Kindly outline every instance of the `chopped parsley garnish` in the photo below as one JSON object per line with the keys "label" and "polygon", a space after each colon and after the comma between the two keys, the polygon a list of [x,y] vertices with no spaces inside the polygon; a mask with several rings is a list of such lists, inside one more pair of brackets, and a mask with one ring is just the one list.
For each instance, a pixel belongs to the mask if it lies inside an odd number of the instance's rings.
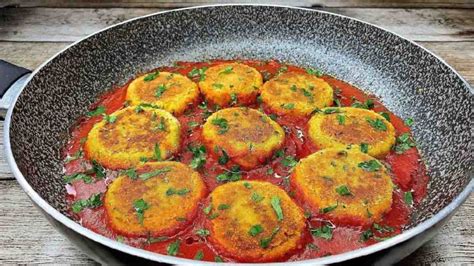
{"label": "chopped parsley garnish", "polygon": [[275,153],[275,155],[277,158],[285,156],[284,155],[284,151],[280,149],[281,150],[277,150]]}
{"label": "chopped parsley garnish", "polygon": [[364,153],[368,153],[369,145],[366,143],[360,143],[360,151]]}
{"label": "chopped parsley garnish", "polygon": [[210,204],[204,208],[203,211],[206,215],[210,213],[211,212],[213,207],[212,208],[212,204]]}
{"label": "chopped parsley garnish", "polygon": [[161,97],[166,90],[167,90],[167,88],[165,84],[160,84],[157,88],[155,92],[155,97],[159,98],[160,97]]}
{"label": "chopped parsley garnish", "polygon": [[374,107],[374,103],[372,99],[368,99],[362,103],[358,101],[354,101],[352,105],[352,107],[366,109],[372,109]]}
{"label": "chopped parsley garnish", "polygon": [[191,128],[198,127],[200,124],[197,122],[193,121],[189,121],[188,124],[189,127]]}
{"label": "chopped parsley garnish", "polygon": [[229,74],[233,72],[233,67],[231,66],[226,67],[222,72],[219,73],[228,74]]}
{"label": "chopped parsley garnish", "polygon": [[153,80],[160,74],[159,71],[155,71],[157,72],[151,73],[146,75],[143,80],[146,82],[148,82]]}
{"label": "chopped parsley garnish", "polygon": [[240,166],[236,165],[235,166],[231,166],[233,167],[229,170],[224,171],[226,172],[220,174],[216,176],[216,178],[218,182],[222,182],[231,181],[231,182],[240,180],[241,178]]}
{"label": "chopped parsley garnish", "polygon": [[283,165],[287,167],[292,167],[297,166],[295,165],[299,162],[293,157],[291,156],[288,156],[284,157],[281,161],[282,165]]}
{"label": "chopped parsley garnish", "polygon": [[291,110],[295,108],[295,104],[293,103],[284,103],[280,105],[282,108],[289,110]]}
{"label": "chopped parsley garnish", "polygon": [[230,97],[231,97],[230,105],[236,105],[238,102],[238,98],[236,93],[231,93]]}
{"label": "chopped parsley garnish", "polygon": [[100,115],[104,114],[106,110],[104,106],[98,106],[95,110],[87,112],[87,116],[91,117]]}
{"label": "chopped parsley garnish", "polygon": [[81,149],[77,151],[73,154],[64,160],[64,163],[68,163],[72,161],[76,160],[83,157],[84,154],[82,149]]}
{"label": "chopped parsley garnish", "polygon": [[269,176],[270,175],[274,174],[274,170],[272,168],[268,168],[266,172]]}
{"label": "chopped parsley garnish", "polygon": [[143,225],[144,215],[145,210],[149,209],[149,207],[150,207],[148,203],[142,199],[138,199],[134,201],[133,206],[133,207],[135,210],[139,223]]}
{"label": "chopped parsley garnish", "polygon": [[312,92],[311,94],[311,92],[304,88],[301,89],[301,90],[304,96],[308,98],[309,102],[313,102],[314,100],[314,96]]}
{"label": "chopped parsley garnish", "polygon": [[404,133],[402,134],[396,138],[396,143],[393,149],[394,149],[397,154],[402,154],[406,151],[416,146],[416,144],[412,138],[409,133]]}
{"label": "chopped parsley garnish", "polygon": [[411,191],[408,191],[404,193],[404,200],[407,205],[412,205],[413,203],[413,195]]}
{"label": "chopped parsley garnish", "polygon": [[280,198],[276,196],[273,196],[271,199],[271,205],[275,212],[277,216],[279,222],[283,220],[283,212],[280,203]]}
{"label": "chopped parsley garnish", "polygon": [[108,123],[113,123],[117,120],[117,116],[113,116],[105,114],[103,114],[103,116],[104,120]]}
{"label": "chopped parsley garnish", "polygon": [[362,233],[360,237],[360,241],[363,242],[367,241],[368,240],[374,236],[372,231],[370,230],[372,229],[369,229],[363,232]]}
{"label": "chopped parsley garnish", "polygon": [[322,238],[328,240],[332,239],[332,234],[333,230],[330,226],[326,225],[323,225],[323,226],[316,228],[314,228],[310,229],[310,231],[313,236]]}
{"label": "chopped parsley garnish", "polygon": [[84,183],[89,184],[93,182],[93,178],[89,175],[84,173],[75,173],[73,174],[64,176],[64,179],[65,183],[69,184],[70,183],[77,180],[83,180]]}
{"label": "chopped parsley garnish", "polygon": [[288,67],[284,65],[282,65],[278,70],[276,73],[277,76],[283,73],[288,71]]}
{"label": "chopped parsley garnish", "polygon": [[163,117],[161,117],[160,122],[157,126],[156,128],[161,131],[166,131],[166,127],[165,118]]}
{"label": "chopped parsley garnish", "polygon": [[163,160],[162,159],[161,152],[159,145],[156,143],[154,147],[154,154],[152,159],[159,161]]}
{"label": "chopped parsley garnish", "polygon": [[193,158],[190,164],[190,167],[194,169],[198,169],[202,167],[206,162],[207,158],[206,157],[206,149],[204,145],[199,145],[197,146],[189,146],[188,148],[193,154]]}
{"label": "chopped parsley garnish", "polygon": [[334,102],[337,107],[341,107],[342,106],[340,100],[336,98],[335,97]]}
{"label": "chopped parsley garnish", "polygon": [[132,168],[125,170],[121,171],[121,174],[125,174],[126,175],[133,180],[137,179],[138,176],[136,170],[137,169]]}
{"label": "chopped parsley garnish", "polygon": [[195,255],[194,258],[196,260],[202,260],[204,256],[204,254],[202,250],[198,250]]}
{"label": "chopped parsley garnish", "polygon": [[178,254],[180,245],[180,240],[177,240],[168,245],[167,250],[167,254],[172,256],[176,256]]}
{"label": "chopped parsley garnish", "polygon": [[264,248],[264,249],[269,247],[270,243],[278,232],[279,232],[280,228],[278,227],[276,227],[272,232],[272,233],[269,237],[261,239],[260,242],[260,247]]}
{"label": "chopped parsley garnish", "polygon": [[380,131],[386,131],[387,129],[387,127],[383,120],[376,118],[375,120],[370,118],[366,118],[366,120],[375,130]]}
{"label": "chopped parsley garnish", "polygon": [[95,174],[96,178],[101,179],[105,178],[106,174],[106,172],[104,168],[98,162],[94,160],[92,160],[92,166],[93,166],[92,170]]}
{"label": "chopped parsley garnish", "polygon": [[294,84],[290,86],[290,90],[294,91],[295,93],[297,90],[297,86]]}
{"label": "chopped parsley garnish", "polygon": [[259,224],[255,224],[257,225],[254,225],[250,228],[248,232],[249,234],[250,235],[254,237],[263,232],[263,227]]}
{"label": "chopped parsley garnish", "polygon": [[215,256],[214,259],[214,261],[219,263],[224,261],[223,260],[220,256]]}
{"label": "chopped parsley garnish", "polygon": [[277,115],[272,113],[273,114],[269,114],[269,117],[274,121],[276,121],[278,117]]}
{"label": "chopped parsley garnish", "polygon": [[341,113],[341,110],[338,108],[325,108],[323,112],[325,114]]}
{"label": "chopped parsley garnish", "polygon": [[384,226],[380,225],[376,223],[374,223],[373,226],[374,229],[381,233],[392,232],[395,230],[394,228],[386,225]]}
{"label": "chopped parsley garnish", "polygon": [[222,118],[214,118],[211,122],[212,124],[217,126],[219,127],[218,134],[223,134],[228,131],[229,127],[228,122],[226,119]]}
{"label": "chopped parsley garnish", "polygon": [[169,239],[168,238],[167,236],[163,236],[155,237],[148,236],[147,239],[147,243],[150,244],[161,242],[163,242]]}
{"label": "chopped parsley garnish", "polygon": [[412,118],[408,118],[404,121],[406,125],[410,127],[411,126],[413,125],[414,121],[414,119]]}
{"label": "chopped parsley garnish", "polygon": [[220,165],[224,165],[229,161],[229,157],[225,150],[223,149],[221,149],[221,151],[222,155],[218,157],[218,162]]}
{"label": "chopped parsley garnish", "polygon": [[246,182],[243,183],[244,187],[248,188],[246,189],[251,189],[252,187],[252,185],[250,183]]}
{"label": "chopped parsley garnish", "polygon": [[201,236],[201,237],[205,237],[210,235],[210,231],[206,229],[199,229],[195,231],[195,234]]}
{"label": "chopped parsley garnish", "polygon": [[205,71],[209,68],[205,67],[202,67],[204,68],[194,68],[188,73],[188,77],[192,78],[195,77],[199,76],[199,81],[203,81],[205,78]]}
{"label": "chopped parsley garnish", "polygon": [[352,195],[352,194],[349,189],[346,185],[342,185],[340,186],[335,189],[338,194],[342,196],[347,196]]}
{"label": "chopped parsley garnish", "polygon": [[337,115],[336,117],[339,124],[340,125],[344,125],[345,123],[345,119],[347,118],[343,115],[337,114]]}
{"label": "chopped parsley garnish", "polygon": [[260,202],[265,198],[256,192],[252,192],[251,197],[251,199],[255,202]]}
{"label": "chopped parsley garnish", "polygon": [[224,85],[219,83],[213,83],[212,86],[213,88],[218,89],[222,89]]}
{"label": "chopped parsley garnish", "polygon": [[75,213],[78,213],[82,211],[83,209],[88,208],[96,208],[102,205],[101,194],[101,193],[91,195],[88,199],[81,199],[74,202],[71,207],[72,207],[72,211]]}
{"label": "chopped parsley garnish", "polygon": [[317,246],[313,243],[309,243],[307,246],[308,249],[315,250],[317,249]]}
{"label": "chopped parsley garnish", "polygon": [[174,195],[178,195],[182,196],[185,195],[190,192],[190,189],[186,188],[178,189],[173,188],[169,188],[166,192],[166,195],[169,196]]}
{"label": "chopped parsley garnish", "polygon": [[324,214],[334,210],[337,208],[339,203],[338,202],[334,205],[333,205],[320,209],[320,213],[323,213]]}
{"label": "chopped parsley garnish", "polygon": [[319,70],[316,70],[311,68],[307,68],[305,69],[308,74],[318,76],[316,77],[320,77],[324,74]]}
{"label": "chopped parsley garnish", "polygon": [[165,167],[163,168],[154,170],[150,172],[145,173],[138,175],[139,178],[145,181],[146,180],[153,177],[164,174],[170,171],[171,171],[171,167]]}
{"label": "chopped parsley garnish", "polygon": [[374,172],[380,170],[382,166],[377,160],[370,160],[368,161],[364,161],[359,163],[358,166],[359,167],[365,171],[370,172]]}
{"label": "chopped parsley garnish", "polygon": [[378,113],[386,119],[386,120],[390,122],[390,115],[388,113],[384,112],[380,112]]}
{"label": "chopped parsley garnish", "polygon": [[230,205],[226,204],[220,204],[217,209],[220,210],[225,210],[230,208]]}

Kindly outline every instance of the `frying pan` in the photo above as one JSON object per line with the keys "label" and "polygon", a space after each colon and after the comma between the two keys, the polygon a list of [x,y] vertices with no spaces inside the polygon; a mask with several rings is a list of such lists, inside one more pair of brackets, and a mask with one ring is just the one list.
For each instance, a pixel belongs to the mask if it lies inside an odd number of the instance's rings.
{"label": "frying pan", "polygon": [[[62,173],[61,151],[67,141],[69,132],[74,123],[101,94],[117,85],[123,84],[138,73],[180,60],[195,61],[217,58],[226,59],[242,58],[266,60],[272,59],[303,66],[315,66],[327,73],[349,82],[380,98],[386,107],[403,118],[413,117],[416,122],[412,130],[428,169],[430,180],[426,199],[417,206],[405,231],[400,235],[368,247],[337,255],[303,261],[283,263],[289,265],[345,262],[387,264],[400,260],[429,240],[469,195],[474,187],[473,174],[473,120],[474,92],[466,81],[441,59],[418,45],[395,34],[364,22],[331,13],[291,7],[252,5],[214,5],[161,12],[127,21],[95,33],[63,50],[32,73],[21,86],[18,81],[13,88],[22,92],[10,91],[6,94],[14,95],[5,120],[5,152],[13,173],[25,191],[53,225],[94,259],[102,263],[141,263],[208,264],[200,262],[153,253],[125,245],[90,231],[71,219],[67,211]],[[25,69],[11,75],[9,81],[13,81]],[[14,67],[3,65],[9,71]]]}

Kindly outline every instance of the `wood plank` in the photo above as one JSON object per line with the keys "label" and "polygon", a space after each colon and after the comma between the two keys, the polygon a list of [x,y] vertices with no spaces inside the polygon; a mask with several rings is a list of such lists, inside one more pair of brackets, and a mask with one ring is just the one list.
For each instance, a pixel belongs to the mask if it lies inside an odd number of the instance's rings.
{"label": "wood plank", "polygon": [[[4,151],[3,128],[4,121],[0,121],[0,149],[2,152],[0,154],[0,181],[3,180],[10,180],[14,179],[9,166],[6,160],[5,154],[3,151]],[[0,203],[1,205],[1,200]],[[1,217],[1,212],[0,215]],[[1,255],[0,258],[1,260]]]}
{"label": "wood plank", "polygon": [[[0,58],[13,63],[30,69],[34,69],[46,60],[68,45],[68,43],[42,43],[20,42],[0,42]],[[474,42],[418,42],[423,46],[437,54],[453,67],[472,85],[474,85]]]}
{"label": "wood plank", "polygon": [[[103,28],[131,18],[157,12],[163,9],[155,8],[79,8],[75,9],[69,8],[2,8],[0,12],[0,41],[25,41],[48,42],[69,42],[74,41]],[[474,41],[474,17],[472,9],[395,9],[385,8],[381,9],[375,8],[319,8],[322,10],[346,15],[372,23],[393,31],[415,41]]]}
{"label": "wood plank", "polygon": [[[158,1],[152,0],[129,0],[103,1],[81,0],[72,1],[54,0],[6,0],[0,6],[37,7],[150,7],[169,8],[193,6],[198,5],[215,4],[223,1],[213,0],[176,0],[172,1],[162,0]],[[416,7],[443,7],[470,8],[474,7],[474,3],[469,0],[455,0],[451,1],[445,0],[390,0],[386,1],[374,0],[298,0],[294,1],[284,0],[271,1],[271,3],[276,4],[298,6],[309,7],[313,6],[330,7]],[[227,0],[226,3],[253,3],[268,4],[270,1],[258,0]]]}
{"label": "wood plank", "polygon": [[[38,210],[32,204],[29,199],[16,182],[17,181],[0,181],[0,229],[0,264],[46,263],[51,264],[94,264],[82,252],[78,250],[52,227]],[[444,226],[436,237],[414,254],[403,261],[401,265],[414,265],[438,263],[445,265],[451,265],[455,263],[463,263],[470,264],[474,263],[474,240],[472,236],[474,232],[474,194],[470,197],[448,224]]]}

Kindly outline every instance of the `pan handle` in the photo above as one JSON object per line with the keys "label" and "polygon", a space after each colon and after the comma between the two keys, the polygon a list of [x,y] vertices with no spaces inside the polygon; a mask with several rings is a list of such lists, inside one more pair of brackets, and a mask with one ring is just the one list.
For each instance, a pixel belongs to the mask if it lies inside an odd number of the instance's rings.
{"label": "pan handle", "polygon": [[5,118],[6,113],[16,96],[21,90],[26,83],[26,81],[31,72],[30,70],[15,65],[5,61],[4,60],[0,60],[0,117]]}

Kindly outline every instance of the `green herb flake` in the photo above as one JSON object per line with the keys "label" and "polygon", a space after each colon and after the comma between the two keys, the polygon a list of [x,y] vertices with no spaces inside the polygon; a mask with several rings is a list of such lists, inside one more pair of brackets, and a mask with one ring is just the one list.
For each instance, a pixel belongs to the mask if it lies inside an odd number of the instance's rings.
{"label": "green herb flake", "polygon": [[168,89],[165,84],[160,84],[156,89],[155,93],[155,97],[160,98],[167,90]]}
{"label": "green herb flake", "polygon": [[201,81],[205,80],[205,71],[209,68],[205,67],[202,67],[204,68],[194,68],[188,73],[188,77],[193,78],[195,77],[199,77],[199,81]]}
{"label": "green herb flake", "polygon": [[224,165],[229,161],[229,157],[225,150],[223,149],[221,149],[221,151],[222,155],[218,157],[218,162],[220,165]]}
{"label": "green herb flake", "polygon": [[307,71],[305,72],[311,75],[314,75],[318,77],[322,77],[323,75],[323,74],[320,70],[316,70],[311,68],[306,68],[305,70]]}
{"label": "green herb flake", "polygon": [[388,121],[390,122],[390,115],[386,112],[380,112],[378,113]]}
{"label": "green herb flake", "polygon": [[212,208],[212,204],[210,204],[204,208],[203,211],[207,216],[210,212],[211,212],[213,207]]}
{"label": "green herb flake", "polygon": [[363,242],[367,241],[368,240],[374,236],[372,231],[370,230],[372,229],[369,229],[363,232],[362,233],[360,237],[360,241]]}
{"label": "green herb flake", "polygon": [[108,114],[103,114],[103,118],[107,123],[111,123],[111,124],[116,122],[117,118],[117,116],[107,115]]}
{"label": "green herb flake", "polygon": [[200,124],[197,122],[193,121],[189,121],[188,124],[189,127],[192,128],[198,127]]}
{"label": "green herb flake", "polygon": [[132,168],[125,170],[124,170],[120,173],[123,174],[127,176],[133,180],[137,179],[138,177],[136,170],[137,169]]}
{"label": "green herb flake", "polygon": [[359,162],[358,167],[364,170],[365,171],[370,172],[374,172],[380,170],[382,166],[377,160],[371,160],[367,161]]}
{"label": "green herb flake", "polygon": [[168,166],[163,168],[154,170],[150,172],[144,173],[137,176],[144,181],[145,181],[150,178],[167,173],[167,172],[171,171],[171,167]]}
{"label": "green herb flake", "polygon": [[202,250],[198,250],[195,255],[194,258],[194,260],[202,260],[204,256],[204,254]]}
{"label": "green herb flake", "polygon": [[73,174],[64,176],[64,182],[67,184],[69,184],[73,182],[73,181],[82,180],[83,180],[84,183],[89,184],[93,182],[93,177],[87,174],[83,173],[75,173]]}
{"label": "green herb flake", "polygon": [[95,109],[92,111],[87,112],[87,116],[92,117],[100,115],[105,114],[106,109],[105,108],[105,107],[101,105],[102,106],[99,106]]}
{"label": "green herb flake", "polygon": [[158,143],[156,143],[154,147],[154,154],[152,159],[159,161],[161,161],[162,160],[162,156],[160,148]]}
{"label": "green herb flake", "polygon": [[155,71],[157,72],[147,74],[144,78],[143,80],[146,82],[152,81],[153,80],[160,74],[159,71]]}
{"label": "green herb flake", "polygon": [[149,207],[150,207],[148,203],[142,199],[136,199],[133,204],[133,209],[134,207],[137,217],[137,218],[140,224],[143,225],[144,215],[145,210],[149,209]]}
{"label": "green herb flake", "polygon": [[409,133],[404,133],[402,134],[396,138],[396,143],[393,149],[394,149],[397,154],[402,154],[406,151],[416,146],[416,144],[413,139],[410,135]]}
{"label": "green herb flake", "polygon": [[273,175],[274,174],[274,170],[272,168],[268,168],[266,171],[267,174],[269,175]]}
{"label": "green herb flake", "polygon": [[163,242],[169,239],[168,238],[167,236],[163,236],[155,237],[148,236],[147,239],[147,243],[150,244],[156,243]]}
{"label": "green herb flake", "polygon": [[269,247],[270,243],[279,231],[280,229],[281,228],[277,227],[272,231],[272,233],[269,237],[261,239],[260,242],[260,247],[264,248],[265,249]]}
{"label": "green herb flake", "polygon": [[198,145],[196,146],[189,146],[188,149],[192,152],[193,156],[190,166],[193,169],[198,169],[205,165],[205,164],[207,160],[206,149],[204,145]]}
{"label": "green herb flake", "polygon": [[245,188],[250,189],[252,188],[252,185],[250,183],[246,182],[243,183],[243,184]]}
{"label": "green herb flake", "polygon": [[404,193],[404,200],[407,205],[412,205],[413,203],[413,195],[411,191],[408,191]]}
{"label": "green herb flake", "polygon": [[259,224],[255,224],[257,225],[254,225],[249,229],[248,234],[254,237],[263,232],[263,227]]}
{"label": "green herb flake", "polygon": [[223,84],[217,83],[213,83],[212,86],[213,88],[217,89],[221,89],[225,86]]}
{"label": "green herb flake", "polygon": [[387,126],[386,125],[382,119],[376,118],[375,120],[370,118],[366,118],[366,120],[375,130],[380,131],[385,131],[387,130]]}
{"label": "green herb flake", "polygon": [[195,231],[195,234],[202,237],[205,237],[210,235],[210,231],[206,229],[202,228],[204,229],[199,229]]}
{"label": "green herb flake", "polygon": [[230,105],[236,105],[238,102],[238,98],[236,93],[231,93],[230,97],[231,97]]}
{"label": "green herb flake", "polygon": [[295,108],[295,104],[293,103],[284,103],[280,105],[282,108],[289,110],[291,110]]}
{"label": "green herb flake", "polygon": [[368,153],[369,145],[366,143],[360,143],[360,151],[364,153]]}
{"label": "green herb flake", "polygon": [[345,123],[345,119],[347,118],[343,115],[339,114],[338,113],[336,117],[339,124],[340,125],[344,125]]}
{"label": "green herb flake", "polygon": [[256,192],[252,192],[251,196],[251,200],[253,200],[253,201],[258,203],[259,202],[260,202],[265,198]]}
{"label": "green herb flake", "polygon": [[308,249],[315,250],[317,249],[317,246],[313,243],[309,243],[307,246]]}
{"label": "green herb flake", "polygon": [[411,126],[414,124],[414,119],[412,118],[408,118],[404,121],[406,125],[410,127]]}
{"label": "green herb flake", "polygon": [[330,226],[326,225],[323,225],[323,226],[316,228],[314,228],[310,229],[310,231],[313,236],[322,238],[328,240],[332,239],[332,234],[333,230]]}
{"label": "green herb flake", "polygon": [[299,162],[293,157],[291,156],[288,156],[284,157],[281,161],[282,165],[284,165],[286,167],[292,167],[297,166],[295,165]]}
{"label": "green herb flake", "polygon": [[292,90],[294,92],[298,91],[297,90],[297,86],[294,84],[290,86],[290,90]]}
{"label": "green herb flake", "polygon": [[372,99],[367,99],[366,101],[362,103],[358,101],[354,101],[352,105],[352,107],[364,109],[372,109],[374,107],[374,103]]}
{"label": "green herb flake", "polygon": [[271,205],[275,212],[277,216],[279,222],[283,220],[283,213],[280,202],[280,198],[276,196],[273,196],[271,199]]}
{"label": "green herb flake", "polygon": [[214,259],[215,262],[219,263],[224,262],[222,258],[219,256],[215,256]]}
{"label": "green herb flake", "polygon": [[218,182],[222,182],[231,181],[231,182],[240,180],[241,178],[240,166],[236,165],[229,170],[224,171],[226,172],[220,174],[216,176],[216,178]]}
{"label": "green herb flake", "polygon": [[338,194],[342,196],[348,196],[352,195],[349,189],[346,185],[342,185],[340,186],[335,189]]}
{"label": "green herb flake", "polygon": [[167,197],[168,196],[177,195],[181,196],[185,195],[190,192],[190,189],[186,188],[178,189],[173,188],[169,188],[166,192]]}
{"label": "green herb flake", "polygon": [[177,240],[168,245],[167,250],[167,254],[172,256],[176,256],[178,254],[180,245],[180,240]]}
{"label": "green herb flake", "polygon": [[339,99],[337,97],[336,99],[335,97],[334,102],[337,107],[341,107],[342,105]]}
{"label": "green herb flake", "polygon": [[218,206],[218,210],[225,210],[230,208],[230,205],[226,204],[221,204]]}
{"label": "green herb flake", "polygon": [[219,73],[225,74],[229,74],[233,72],[233,67],[231,66],[226,67],[222,72]]}
{"label": "green herb flake", "polygon": [[323,112],[324,114],[328,114],[341,113],[341,110],[339,108],[329,107],[330,108],[325,108]]}
{"label": "green herb flake", "polygon": [[212,124],[217,126],[219,127],[218,134],[223,134],[229,130],[229,128],[228,121],[226,119],[222,118],[214,118],[211,122]]}
{"label": "green herb flake", "polygon": [[91,195],[88,199],[81,199],[74,202],[71,207],[73,212],[75,213],[79,213],[80,212],[86,208],[96,208],[102,206],[101,193]]}
{"label": "green herb flake", "polygon": [[102,179],[106,177],[106,172],[105,168],[100,165],[97,161],[93,160],[92,161],[92,171],[94,172],[97,179]]}
{"label": "green herb flake", "polygon": [[324,214],[330,212],[334,210],[338,207],[338,202],[334,205],[333,205],[320,209],[320,213]]}

